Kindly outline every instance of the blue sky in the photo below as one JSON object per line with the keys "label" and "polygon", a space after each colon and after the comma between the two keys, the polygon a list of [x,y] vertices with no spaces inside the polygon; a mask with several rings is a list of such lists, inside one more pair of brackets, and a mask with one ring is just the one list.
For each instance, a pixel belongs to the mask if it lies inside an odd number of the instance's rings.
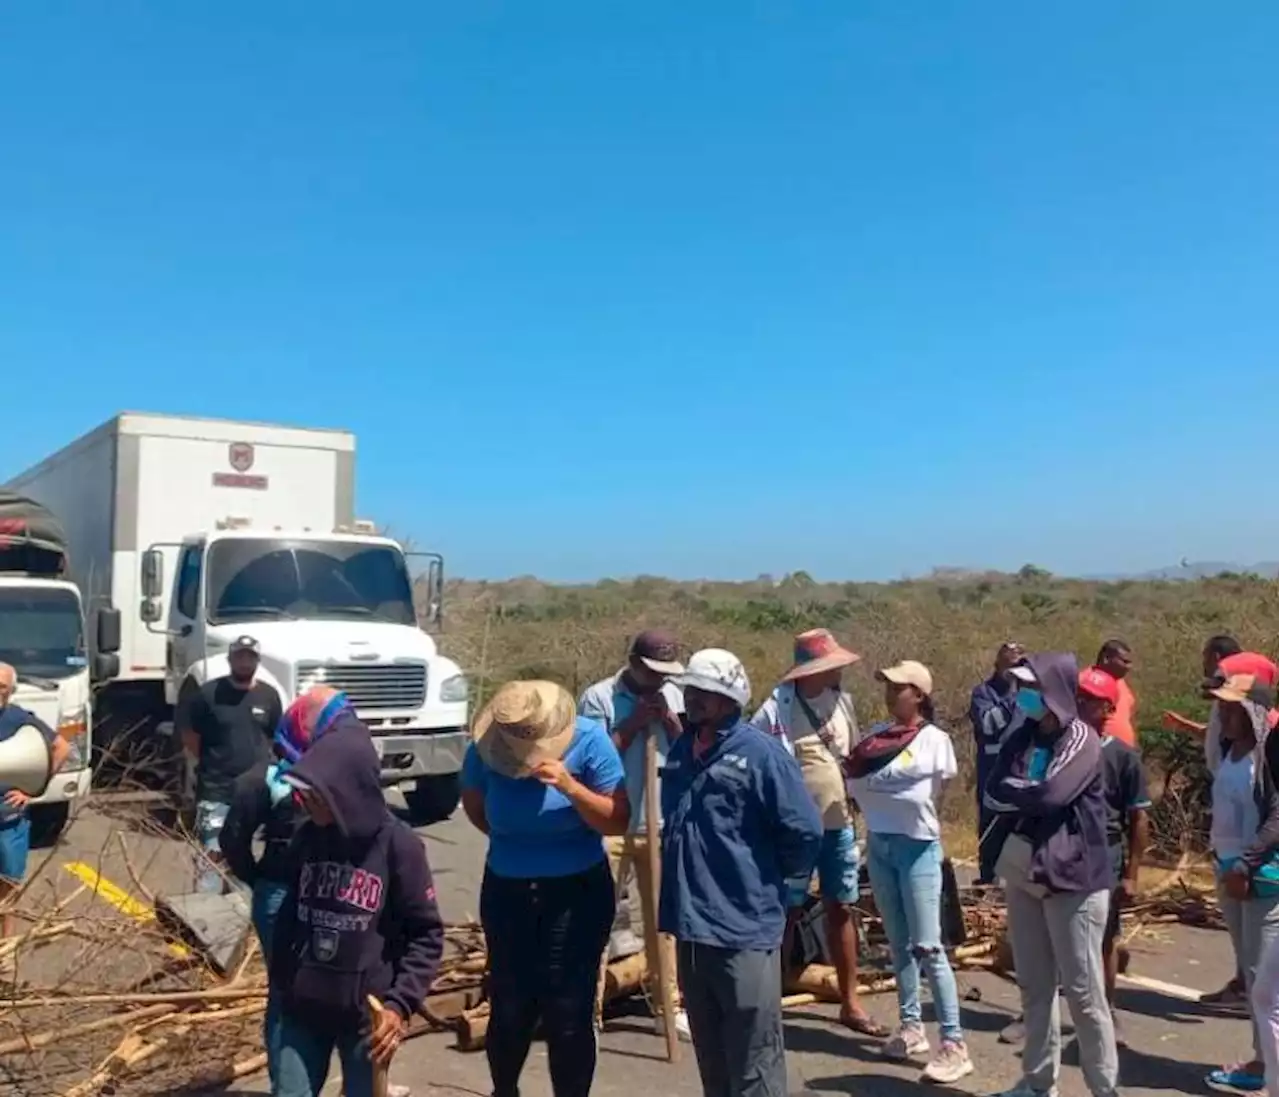
{"label": "blue sky", "polygon": [[455,575],[581,578],[642,573],[729,578],[804,568],[821,577],[891,578],[941,565],[1046,566],[1061,572],[1119,572],[1193,559],[1261,560],[1277,556],[1277,148],[1275,4],[1075,2],[621,3],[159,3],[14,1],[0,11],[0,361],[7,415],[0,436],[0,480],[124,408],[352,428],[358,435],[358,510],[445,554]]}

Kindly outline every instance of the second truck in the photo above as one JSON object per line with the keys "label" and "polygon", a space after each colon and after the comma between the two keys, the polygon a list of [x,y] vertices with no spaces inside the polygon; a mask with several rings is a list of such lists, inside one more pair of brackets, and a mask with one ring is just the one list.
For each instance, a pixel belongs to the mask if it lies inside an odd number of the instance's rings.
{"label": "second truck", "polygon": [[[144,414],[121,414],[8,482],[7,488],[37,501],[63,520],[74,581],[89,615],[120,611],[119,672],[99,687],[94,706],[95,739],[137,728],[159,737],[172,734],[172,712],[186,693],[227,672],[229,644],[244,633],[255,637],[262,651],[259,679],[277,689],[285,706],[310,686],[323,683],[344,691],[370,730],[382,759],[384,784],[400,786],[414,822],[434,822],[451,814],[458,800],[460,770],[467,743],[468,682],[457,664],[440,654],[431,630],[441,620],[442,559],[436,554],[412,554],[354,516],[354,436],[347,432]],[[409,567],[414,556],[425,562],[416,583]]]}

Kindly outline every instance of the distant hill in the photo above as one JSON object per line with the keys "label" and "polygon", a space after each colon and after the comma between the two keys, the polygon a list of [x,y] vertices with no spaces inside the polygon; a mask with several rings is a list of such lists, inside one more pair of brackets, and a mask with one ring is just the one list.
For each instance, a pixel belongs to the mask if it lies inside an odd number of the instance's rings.
{"label": "distant hill", "polygon": [[1214,577],[1225,573],[1236,574],[1252,574],[1267,578],[1277,578],[1280,574],[1280,564],[1274,561],[1242,565],[1238,563],[1215,561],[1191,561],[1178,565],[1174,565],[1136,574],[1100,576],[1093,577],[1107,580],[1126,579],[1176,581],[1181,580],[1189,581]]}

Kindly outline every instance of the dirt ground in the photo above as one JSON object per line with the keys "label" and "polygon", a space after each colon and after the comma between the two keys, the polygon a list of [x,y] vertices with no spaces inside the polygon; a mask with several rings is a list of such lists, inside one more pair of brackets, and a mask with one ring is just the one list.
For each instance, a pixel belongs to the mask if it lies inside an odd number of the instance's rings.
{"label": "dirt ground", "polygon": [[[1121,988],[1120,1006],[1131,1049],[1121,1052],[1121,1082],[1126,1094],[1203,1093],[1205,1072],[1223,1060],[1245,1056],[1250,1032],[1242,1016],[1216,1012],[1189,1000],[1196,991],[1221,986],[1234,968],[1229,943],[1222,932],[1164,926],[1133,939],[1130,978]],[[813,1005],[788,1012],[785,1025],[792,1093],[866,1093],[879,1097],[918,1092],[918,1070],[880,1060],[873,1042],[846,1032],[833,1023],[833,1008]],[[603,1035],[594,1093],[602,1097],[633,1097],[638,1092],[684,1097],[700,1094],[692,1048],[682,1044],[678,1063],[667,1064],[652,1021],[643,1015],[614,1017]],[[1016,1050],[998,1043],[996,1035],[1017,1011],[1016,988],[990,974],[961,975],[964,1019],[977,1071],[956,1087],[966,1093],[992,1093],[1016,1082],[1019,1073]],[[392,1080],[411,1086],[417,1097],[490,1094],[485,1056],[453,1050],[453,1036],[433,1033],[406,1043],[392,1068]],[[427,847],[445,917],[457,921],[476,914],[485,840],[459,814],[447,822],[420,831]],[[80,820],[42,871],[55,879],[70,863],[94,858],[105,876],[125,871],[104,849],[113,823],[93,811]],[[134,861],[144,862],[150,880],[180,891],[189,868],[181,851],[147,835],[132,838]],[[526,1073],[524,1097],[550,1097],[544,1048],[535,1044]],[[1062,1097],[1081,1097],[1085,1094],[1072,1041],[1065,1046]],[[867,1006],[882,1023],[895,1022],[895,1000],[891,993],[870,997]],[[260,1074],[222,1092],[243,1095],[269,1093],[265,1077]],[[337,1095],[341,1086],[335,1070],[326,1093]],[[17,1093],[0,1082],[0,1094]]]}

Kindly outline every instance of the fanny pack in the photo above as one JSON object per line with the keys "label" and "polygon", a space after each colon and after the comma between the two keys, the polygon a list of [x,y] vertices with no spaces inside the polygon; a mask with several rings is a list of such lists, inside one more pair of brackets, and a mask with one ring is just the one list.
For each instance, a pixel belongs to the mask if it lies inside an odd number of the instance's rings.
{"label": "fanny pack", "polygon": [[[1274,858],[1250,873],[1250,884],[1249,893],[1251,898],[1275,900],[1280,897],[1280,863]],[[1217,875],[1221,877],[1231,871],[1239,862],[1238,858],[1219,858],[1215,856]]]}
{"label": "fanny pack", "polygon": [[1035,898],[1043,898],[1048,895],[1048,888],[1033,882],[1030,877],[1032,860],[1034,851],[1031,841],[1023,835],[1014,833],[1006,837],[994,867],[995,875],[1010,887],[1014,887]]}

